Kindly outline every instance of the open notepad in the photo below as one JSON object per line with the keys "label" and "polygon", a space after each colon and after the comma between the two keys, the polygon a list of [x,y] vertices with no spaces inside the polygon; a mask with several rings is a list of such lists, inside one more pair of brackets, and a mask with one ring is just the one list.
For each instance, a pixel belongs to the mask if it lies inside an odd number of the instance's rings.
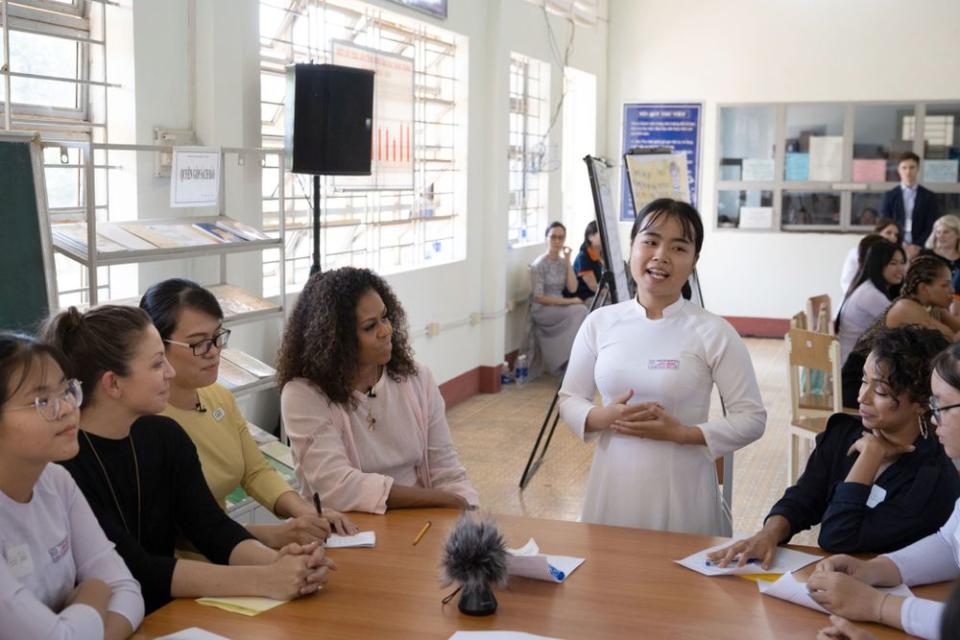
{"label": "open notepad", "polygon": [[326,541],[325,545],[327,549],[344,548],[374,548],[376,543],[376,533],[371,531],[357,533],[353,535],[347,535],[331,534]]}
{"label": "open notepad", "polygon": [[269,610],[285,603],[286,601],[262,597],[206,597],[195,600],[200,604],[206,606],[210,606],[230,612],[248,616],[255,616],[265,611]]}

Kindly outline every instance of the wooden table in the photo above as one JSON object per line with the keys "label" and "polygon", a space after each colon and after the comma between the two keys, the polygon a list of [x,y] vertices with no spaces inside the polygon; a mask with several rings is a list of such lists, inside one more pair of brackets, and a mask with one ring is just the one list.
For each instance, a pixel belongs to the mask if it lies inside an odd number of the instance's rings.
{"label": "wooden table", "polygon": [[[235,640],[247,639],[364,638],[419,638],[445,640],[457,630],[517,630],[570,640],[578,638],[794,638],[811,640],[828,619],[821,613],[759,594],[755,583],[735,577],[704,577],[672,562],[721,541],[712,537],[506,516],[497,517],[508,546],[519,547],[533,536],[545,553],[587,558],[563,585],[517,578],[497,594],[500,609],[493,617],[473,618],[458,613],[456,599],[444,607],[440,601],[451,589],[440,588],[439,567],[442,546],[458,515],[450,510],[395,511],[385,516],[355,515],[360,529],[377,531],[376,549],[343,549],[330,551],[339,568],[325,589],[316,595],[294,601],[251,618],[199,605],[191,600],[178,600],[150,615],[134,638],[145,640],[195,625]],[[950,585],[942,584],[913,590],[919,595],[944,600]],[[413,547],[412,540],[427,519],[434,524],[419,544]],[[879,638],[904,637],[899,632],[870,624]]]}

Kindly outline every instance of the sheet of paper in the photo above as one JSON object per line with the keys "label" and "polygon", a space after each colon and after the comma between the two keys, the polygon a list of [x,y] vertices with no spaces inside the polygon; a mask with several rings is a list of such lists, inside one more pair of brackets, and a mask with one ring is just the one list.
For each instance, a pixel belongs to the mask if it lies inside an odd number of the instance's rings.
{"label": "sheet of paper", "polygon": [[871,490],[867,500],[866,505],[868,508],[872,509],[885,500],[887,494],[886,490],[875,484],[871,486]]}
{"label": "sheet of paper", "polygon": [[820,556],[783,548],[778,548],[774,561],[770,568],[765,571],[761,569],[759,562],[749,562],[742,567],[729,566],[725,568],[716,567],[708,561],[707,555],[713,551],[725,548],[742,538],[736,538],[693,554],[675,562],[687,568],[707,576],[713,576],[766,573],[777,574],[783,574],[797,570],[821,559]]}
{"label": "sheet of paper", "polygon": [[331,534],[324,545],[329,549],[338,548],[374,548],[376,543],[376,534],[372,531],[367,531],[348,536],[336,534]]}
{"label": "sheet of paper", "polygon": [[275,600],[270,598],[258,597],[225,597],[221,598],[209,597],[196,599],[196,602],[202,605],[214,607],[230,612],[248,616],[254,616],[283,604],[287,601]]}
{"label": "sheet of paper", "polygon": [[744,229],[763,229],[768,230],[772,229],[773,211],[773,207],[761,207],[741,206],[739,214],[739,228]]}
{"label": "sheet of paper", "polygon": [[837,181],[843,179],[842,165],[843,151],[843,136],[811,136],[809,140],[810,145],[809,164],[809,181]]}
{"label": "sheet of paper", "polygon": [[960,163],[957,159],[947,160],[942,160],[926,159],[922,166],[923,182],[954,183],[958,183],[958,165]]}
{"label": "sheet of paper", "polygon": [[217,207],[220,189],[221,155],[219,148],[190,147],[182,146],[173,148],[170,188],[170,206],[174,208],[181,207]]}
{"label": "sheet of paper", "polygon": [[855,182],[884,182],[886,179],[886,160],[882,159],[854,159],[852,163],[852,180]]}
{"label": "sheet of paper", "polygon": [[[829,613],[811,598],[807,590],[806,584],[796,579],[793,574],[788,572],[775,582],[757,581],[758,588],[761,593],[791,602],[809,608],[825,613]],[[909,588],[903,585],[891,588],[879,588],[884,592],[888,592],[896,596],[909,597],[913,595]]]}
{"label": "sheet of paper", "polygon": [[742,181],[773,181],[775,173],[775,163],[774,159],[757,158],[744,158],[742,162]]}
{"label": "sheet of paper", "polygon": [[291,449],[287,446],[278,441],[274,440],[261,445],[259,447],[262,452],[287,466],[291,468],[295,468],[294,462]]}
{"label": "sheet of paper", "polygon": [[190,628],[181,630],[171,634],[156,638],[155,640],[230,640],[223,636],[206,631],[197,627]]}
{"label": "sheet of paper", "polygon": [[559,640],[555,638],[514,631],[459,631],[450,636],[449,640]]}
{"label": "sheet of paper", "polygon": [[507,549],[507,567],[509,575],[517,576],[560,583],[564,581],[570,574],[584,562],[583,558],[542,554],[535,540],[531,538],[524,546],[518,549]]}

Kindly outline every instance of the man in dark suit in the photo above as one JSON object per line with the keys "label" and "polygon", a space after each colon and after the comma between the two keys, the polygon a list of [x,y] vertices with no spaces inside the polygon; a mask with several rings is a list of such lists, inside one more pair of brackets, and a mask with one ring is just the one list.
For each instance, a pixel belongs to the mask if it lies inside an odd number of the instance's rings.
{"label": "man in dark suit", "polygon": [[881,215],[893,219],[901,230],[904,245],[908,258],[915,256],[923,246],[931,232],[935,221],[941,214],[937,200],[933,192],[918,184],[920,158],[912,152],[906,152],[899,157],[898,171],[901,181],[900,185],[885,193],[881,208]]}

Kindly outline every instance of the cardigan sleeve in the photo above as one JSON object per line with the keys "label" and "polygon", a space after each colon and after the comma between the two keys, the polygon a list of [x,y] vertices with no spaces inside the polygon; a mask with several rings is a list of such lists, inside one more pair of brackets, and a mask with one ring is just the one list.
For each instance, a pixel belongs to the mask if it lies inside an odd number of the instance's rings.
{"label": "cardigan sleeve", "polygon": [[393,484],[393,479],[386,475],[362,472],[357,461],[352,460],[337,424],[339,410],[318,390],[305,380],[297,379],[286,384],[281,393],[281,410],[285,431],[290,440],[303,495],[308,498],[313,492],[319,493],[326,505],[341,511],[359,511],[380,514],[386,513],[386,502]]}
{"label": "cardigan sleeve", "polygon": [[13,576],[6,562],[0,562],[0,617],[3,621],[0,637],[5,639],[34,638],[48,638],[52,640],[82,640],[103,638],[104,634],[103,620],[100,615],[93,607],[83,604],[73,604],[56,613],[49,608]]}
{"label": "cardigan sleeve", "polygon": [[232,395],[227,390],[225,402],[228,408],[232,428],[235,428],[240,445],[242,458],[243,471],[241,485],[246,493],[254,498],[257,502],[275,512],[275,505],[280,496],[293,490],[282,476],[271,466],[259,448],[248,430],[246,421],[236,404]]}
{"label": "cardigan sleeve", "polygon": [[427,403],[425,418],[428,424],[427,453],[429,463],[431,488],[452,492],[463,497],[471,507],[479,506],[479,498],[476,490],[467,478],[465,469],[460,463],[451,438],[449,427],[445,415],[445,404],[431,372],[424,365],[419,365],[418,384],[423,386]]}

